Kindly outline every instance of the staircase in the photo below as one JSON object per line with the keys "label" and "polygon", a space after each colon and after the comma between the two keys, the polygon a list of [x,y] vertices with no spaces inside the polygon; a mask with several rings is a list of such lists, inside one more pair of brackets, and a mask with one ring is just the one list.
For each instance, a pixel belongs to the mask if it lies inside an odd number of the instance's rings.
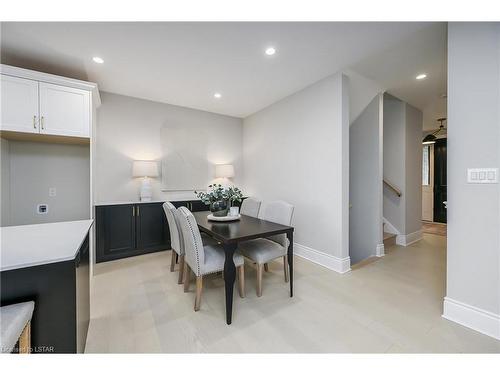
{"label": "staircase", "polygon": [[384,232],[383,235],[383,239],[384,247],[386,248],[392,246],[396,244],[396,234],[395,234]]}

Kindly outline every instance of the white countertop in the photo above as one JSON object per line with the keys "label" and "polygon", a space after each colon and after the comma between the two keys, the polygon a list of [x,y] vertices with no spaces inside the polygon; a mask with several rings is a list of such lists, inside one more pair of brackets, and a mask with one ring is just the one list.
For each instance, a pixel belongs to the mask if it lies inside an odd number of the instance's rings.
{"label": "white countertop", "polygon": [[102,206],[115,205],[136,204],[160,203],[163,203],[167,201],[171,202],[194,201],[200,201],[200,199],[198,198],[187,198],[185,199],[175,199],[167,200],[169,199],[157,200],[153,200],[148,202],[146,201],[116,201],[100,202],[94,203],[94,206]]}
{"label": "white countertop", "polygon": [[88,232],[93,223],[93,220],[75,221],[3,227],[0,228],[0,239],[1,243],[0,256],[0,271],[4,271],[70,260],[74,259]]}

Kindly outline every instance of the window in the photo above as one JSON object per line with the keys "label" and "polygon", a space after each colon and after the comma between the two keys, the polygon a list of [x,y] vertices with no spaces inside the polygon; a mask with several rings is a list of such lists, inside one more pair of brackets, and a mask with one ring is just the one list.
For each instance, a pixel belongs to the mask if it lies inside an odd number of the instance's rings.
{"label": "window", "polygon": [[429,186],[430,184],[430,145],[424,145],[423,148],[423,162],[422,167],[423,165],[422,174],[422,185],[425,186]]}

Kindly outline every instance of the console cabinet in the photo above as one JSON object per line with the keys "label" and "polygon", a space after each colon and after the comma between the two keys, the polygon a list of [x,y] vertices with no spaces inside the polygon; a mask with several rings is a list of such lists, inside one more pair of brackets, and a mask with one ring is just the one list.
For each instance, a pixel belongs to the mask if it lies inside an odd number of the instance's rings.
{"label": "console cabinet", "polygon": [[[121,204],[111,205],[99,205],[95,207],[96,249],[96,259],[97,263],[154,252],[170,249],[170,235],[168,224],[162,206],[163,202]],[[176,207],[186,206],[191,212],[206,211],[210,208],[199,200],[189,200],[187,201],[175,201],[171,203]]]}

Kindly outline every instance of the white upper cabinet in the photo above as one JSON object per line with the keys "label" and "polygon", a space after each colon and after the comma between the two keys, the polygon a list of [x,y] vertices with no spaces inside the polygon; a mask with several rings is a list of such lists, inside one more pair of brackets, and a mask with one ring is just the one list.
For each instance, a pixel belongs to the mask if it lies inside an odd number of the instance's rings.
{"label": "white upper cabinet", "polygon": [[1,115],[0,130],[23,132],[28,133],[39,133],[39,114],[38,91],[38,82],[33,80],[4,75],[0,75],[0,79],[1,93],[0,92],[1,102],[0,109]]}
{"label": "white upper cabinet", "polygon": [[101,104],[97,84],[6,65],[0,63],[0,85],[1,89],[0,124],[0,137],[14,139],[25,139],[45,141],[49,140],[60,142],[89,142],[92,133],[93,111]]}
{"label": "white upper cabinet", "polygon": [[90,137],[90,92],[75,88],[40,82],[39,85],[40,133],[45,134],[82,137]]}

